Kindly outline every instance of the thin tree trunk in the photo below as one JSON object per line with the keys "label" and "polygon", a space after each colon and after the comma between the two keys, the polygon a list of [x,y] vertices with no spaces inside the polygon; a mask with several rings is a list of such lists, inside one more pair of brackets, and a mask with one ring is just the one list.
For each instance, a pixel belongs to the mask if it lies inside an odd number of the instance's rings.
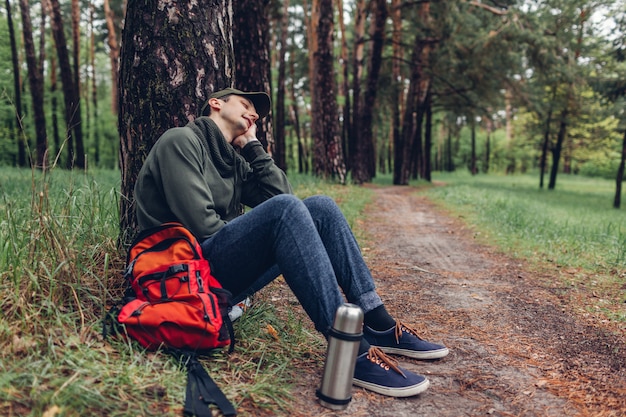
{"label": "thin tree trunk", "polygon": [[620,208],[621,202],[621,196],[622,186],[624,179],[624,174],[626,162],[626,129],[623,136],[621,156],[620,162],[616,178],[616,190],[613,205],[614,208]]}
{"label": "thin tree trunk", "polygon": [[429,88],[425,102],[425,122],[426,122],[424,130],[424,153],[422,178],[428,182],[432,182],[431,169],[431,161],[432,139],[433,114],[432,109],[432,93],[430,88]]}
{"label": "thin tree trunk", "polygon": [[470,123],[471,133],[471,148],[470,167],[470,171],[472,175],[476,175],[478,172],[477,166],[476,145],[476,125],[474,116],[472,114]]}
{"label": "thin tree trunk", "polygon": [[549,191],[555,189],[556,185],[556,181],[561,153],[562,149],[567,133],[567,120],[569,112],[567,103],[566,106],[562,111],[560,116],[560,120],[559,131],[557,135],[557,140],[555,145],[552,151],[552,163],[550,177],[548,187]]}
{"label": "thin tree trunk", "polygon": [[[269,94],[272,93],[270,73],[271,69],[269,41],[269,0],[233,0],[233,25],[236,29],[233,33],[233,46],[235,67],[234,86],[239,89],[250,91],[263,91]],[[257,136],[272,155],[275,150],[273,127],[271,117],[267,117],[259,122],[260,127],[257,131]]]}
{"label": "thin tree trunk", "polygon": [[[307,148],[301,133],[301,128],[299,118],[299,114],[294,82],[295,78],[295,63],[293,59],[289,61],[291,80],[290,86],[291,104],[291,120],[295,132],[297,144],[298,158],[297,156],[298,164],[298,173],[309,173],[308,158],[308,154]],[[292,42],[292,49],[295,48],[295,42]]]}
{"label": "thin tree trunk", "polygon": [[316,80],[314,71],[315,65],[315,55],[318,49],[317,28],[319,21],[319,6],[318,4],[319,0],[312,0],[310,7],[307,0],[302,0],[304,24],[306,29],[309,64],[309,94],[311,103],[315,103],[315,97],[316,89],[315,84]]}
{"label": "thin tree trunk", "polygon": [[486,128],[486,134],[485,153],[483,170],[483,173],[488,173],[490,166],[491,138],[491,134],[493,130],[493,120],[489,117],[484,117]]}
{"label": "thin tree trunk", "polygon": [[[362,163],[359,159],[359,153],[358,149],[361,142],[361,129],[355,126],[360,120],[360,106],[362,105],[361,96],[361,81],[363,70],[364,51],[365,43],[364,37],[365,33],[366,7],[366,0],[357,0],[356,5],[356,15],[354,18],[354,47],[352,63],[352,108],[350,114],[350,133],[347,140],[347,144],[348,148],[346,152],[349,159],[348,165],[350,170],[354,170],[356,166]],[[356,168],[358,171],[362,168]]]}
{"label": "thin tree trunk", "polygon": [[91,100],[93,107],[93,122],[92,129],[94,141],[94,161],[96,165],[99,165],[100,159],[100,134],[98,112],[98,99],[97,88],[95,54],[95,32],[94,28],[95,6],[92,0],[90,3],[90,42],[89,53],[91,72]]}
{"label": "thin tree trunk", "polygon": [[32,25],[30,17],[30,10],[28,0],[20,0],[20,6],[22,21],[24,48],[26,52],[26,59],[28,71],[28,76],[31,94],[34,118],[36,137],[36,166],[41,169],[47,170],[47,141],[46,124],[43,101],[43,81],[42,76],[35,54],[35,48],[32,33]]}
{"label": "thin tree trunk", "polygon": [[345,183],[346,173],[339,131],[335,81],[334,75],[333,40],[333,13],[332,0],[320,0],[317,4],[318,10],[312,14],[319,17],[319,21],[314,25],[317,29],[316,33],[318,48],[314,55],[314,71],[315,77],[312,110],[313,115],[312,128],[312,136],[314,140],[314,171],[316,175],[323,177],[331,177],[336,179],[341,183]]}
{"label": "thin tree trunk", "polygon": [[13,24],[12,8],[9,0],[5,0],[5,4],[7,13],[7,21],[10,40],[13,73],[14,91],[15,121],[16,119],[16,139],[18,151],[17,165],[24,168],[27,164],[26,157],[26,137],[23,124],[21,85],[21,79],[19,67],[19,57]]}
{"label": "thin tree trunk", "polygon": [[104,0],[104,5],[105,17],[107,28],[107,43],[109,47],[109,57],[111,69],[111,78],[112,82],[111,91],[111,107],[113,114],[117,115],[119,106],[118,87],[119,67],[120,50],[119,43],[117,40],[117,27],[116,22],[117,20],[113,11],[110,6],[109,0]]}
{"label": "thin tree trunk", "polygon": [[278,73],[276,97],[276,111],[274,120],[275,132],[275,151],[273,155],[276,164],[285,171],[287,171],[286,152],[286,141],[285,124],[286,120],[285,111],[285,93],[286,95],[285,83],[287,62],[285,61],[288,44],[287,43],[289,27],[289,0],[284,0],[280,30],[280,48],[278,56]]}
{"label": "thin tree trunk", "polygon": [[341,126],[342,147],[347,170],[351,170],[350,163],[350,159],[348,141],[352,133],[351,107],[351,103],[349,81],[349,67],[348,62],[349,58],[343,9],[344,5],[343,0],[337,0],[338,17],[341,37],[340,62],[342,70],[342,80],[339,93],[344,99],[343,114],[343,122]]}
{"label": "thin tree trunk", "polygon": [[544,129],[544,135],[542,145],[542,150],[540,158],[540,189],[543,189],[544,185],[544,178],[546,170],[547,164],[547,156],[549,148],[550,140],[551,127],[553,111],[553,103],[556,96],[557,87],[552,87],[552,98],[550,101]]}
{"label": "thin tree trunk", "polygon": [[60,157],[61,146],[61,142],[59,130],[59,114],[57,94],[58,88],[57,69],[56,60],[53,54],[50,55],[50,88],[51,102],[52,133],[55,155],[56,153],[56,158]]}
{"label": "thin tree trunk", "polygon": [[367,81],[365,90],[359,112],[359,129],[360,133],[356,151],[356,157],[353,162],[353,168],[352,173],[353,181],[358,184],[371,181],[375,174],[375,162],[374,141],[372,129],[373,114],[376,101],[378,81],[382,62],[382,54],[385,38],[385,30],[387,14],[386,0],[377,0],[372,2],[373,12],[373,17],[370,29],[371,47],[369,55]]}
{"label": "thin tree trunk", "polygon": [[[422,120],[426,95],[430,82],[426,76],[423,67],[430,54],[430,42],[423,40],[419,34],[415,36],[410,65],[411,70],[409,87],[406,97],[406,102],[402,124],[402,130],[399,143],[395,152],[394,185],[408,185],[414,163],[419,163],[421,157],[421,126],[419,130],[417,122]],[[419,10],[420,19],[426,23],[430,18],[430,3],[421,3]]]}
{"label": "thin tree trunk", "polygon": [[391,15],[393,28],[392,41],[393,60],[392,63],[392,73],[393,77],[391,85],[392,91],[392,126],[389,147],[390,169],[393,169],[393,161],[396,160],[394,153],[396,149],[400,146],[400,127],[402,123],[401,117],[402,113],[401,104],[404,99],[402,94],[403,90],[403,84],[401,77],[400,65],[403,60],[403,49],[401,45],[402,33],[401,4],[401,0],[392,0],[392,8]]}
{"label": "thin tree trunk", "polygon": [[67,130],[68,155],[67,168],[70,169],[75,166],[81,169],[85,168],[81,118],[81,107],[78,86],[75,85],[71,67],[59,1],[57,0],[51,0],[52,24],[52,31],[55,41],[61,76],[65,106],[65,118]]}

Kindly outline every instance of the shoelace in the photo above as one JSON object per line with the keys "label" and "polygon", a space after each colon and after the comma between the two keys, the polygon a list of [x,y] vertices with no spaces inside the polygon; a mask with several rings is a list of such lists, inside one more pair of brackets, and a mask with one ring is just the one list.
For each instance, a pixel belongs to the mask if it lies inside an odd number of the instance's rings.
{"label": "shoelace", "polygon": [[399,341],[402,336],[403,331],[405,331],[411,334],[421,340],[423,339],[417,334],[417,331],[403,323],[398,320],[397,322],[396,320],[395,332],[396,342],[399,343]]}
{"label": "shoelace", "polygon": [[406,378],[405,374],[402,371],[399,367],[397,361],[387,356],[380,348],[371,346],[368,351],[367,358],[372,362],[386,369],[387,370],[392,369]]}

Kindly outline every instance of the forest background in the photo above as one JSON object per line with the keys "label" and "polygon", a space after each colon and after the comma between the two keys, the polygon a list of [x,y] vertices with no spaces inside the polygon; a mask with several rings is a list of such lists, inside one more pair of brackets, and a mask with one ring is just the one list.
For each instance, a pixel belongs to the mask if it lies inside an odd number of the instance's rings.
{"label": "forest background", "polygon": [[[191,121],[212,91],[228,86],[272,92],[274,108],[259,130],[260,138],[292,181],[302,180],[301,172],[336,181],[360,184],[384,176],[401,185],[414,178],[430,181],[433,170],[469,172],[476,179],[494,178],[480,173],[537,173],[538,188],[556,189],[557,176],[565,173],[578,191],[562,205],[582,207],[582,196],[599,200],[582,179],[583,175],[615,179],[615,208],[620,206],[626,139],[624,106],[626,5],[623,1],[422,1],[382,0],[277,2],[256,0],[111,1],[6,0],[0,18],[0,166],[0,188],[2,192],[2,309],[0,340],[3,350],[0,409],[8,415],[56,415],[63,406],[69,415],[91,415],[95,409],[114,415],[178,413],[184,385],[179,365],[159,355],[147,356],[122,342],[103,343],[100,332],[105,305],[117,296],[123,257],[114,239],[134,228],[131,193],[134,178],[151,145],[165,129]],[[572,240],[595,265],[602,254],[609,254],[607,289],[599,292],[599,274],[580,274],[581,285],[590,285],[590,299],[611,299],[615,319],[622,324],[624,239],[618,210],[592,231],[588,214],[571,221],[558,206],[556,224],[563,220]],[[222,359],[211,364],[237,383],[222,384],[239,404],[251,407],[290,407],[276,381],[294,379],[283,372],[291,362],[281,356],[259,371],[276,348],[259,350],[241,336],[245,366]],[[514,200],[501,197],[492,186],[480,194],[475,188],[436,187],[456,202],[467,202],[463,215],[476,211],[487,214],[486,222],[500,230],[516,224],[524,232],[523,242],[539,241],[534,221],[547,212],[543,205],[529,210],[527,203],[539,200],[536,193],[519,193]],[[320,363],[319,357],[310,358],[311,336],[297,319],[288,320],[282,336],[292,338],[280,348],[305,359],[298,363]],[[351,220],[347,204],[364,204],[367,188],[335,186],[333,195]],[[243,334],[259,322],[281,323],[267,304],[259,303],[239,327]],[[618,232],[594,251],[582,237],[605,237],[615,228]],[[586,259],[558,239],[552,246],[571,258]],[[566,181],[550,197],[560,198]],[[320,192],[316,182],[304,194]],[[606,214],[596,204],[588,212]],[[146,402],[116,401],[148,397]],[[513,214],[499,222],[496,215]],[[525,258],[537,257],[535,248]]]}
{"label": "forest background", "polygon": [[[614,206],[619,207],[626,139],[625,92],[626,5],[623,0],[477,1],[330,0],[298,1],[240,0],[204,5],[207,10],[194,16],[190,1],[162,3],[111,0],[93,1],[7,1],[0,17],[0,73],[0,164],[12,166],[122,169],[122,194],[127,197],[135,174],[149,148],[163,130],[189,121],[212,90],[234,84],[239,88],[272,91],[274,107],[272,115],[262,126],[260,137],[279,165],[288,171],[307,172],[339,181],[368,182],[379,173],[393,172],[394,184],[407,184],[411,178],[431,179],[431,170],[514,173],[538,169],[540,188],[549,172],[548,189],[554,189],[558,172],[618,178]],[[195,32],[213,38],[214,56],[204,56],[180,34]],[[122,203],[122,226],[134,225],[123,216],[131,210]],[[159,46],[174,49],[157,58]],[[193,28],[203,17],[206,28]],[[124,38],[129,40],[124,58]],[[135,45],[142,35],[143,46]]]}

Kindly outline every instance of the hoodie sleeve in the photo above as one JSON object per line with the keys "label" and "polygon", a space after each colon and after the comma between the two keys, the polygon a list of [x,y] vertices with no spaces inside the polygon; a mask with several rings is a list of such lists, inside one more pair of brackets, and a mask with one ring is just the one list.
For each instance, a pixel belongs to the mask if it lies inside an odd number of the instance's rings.
{"label": "hoodie sleeve", "polygon": [[249,143],[242,149],[241,154],[250,165],[252,171],[244,181],[241,199],[242,203],[250,207],[254,207],[259,204],[276,195],[283,194],[292,194],[293,191],[285,173],[280,168],[275,165],[273,160],[270,155],[266,153],[259,141],[254,141]]}

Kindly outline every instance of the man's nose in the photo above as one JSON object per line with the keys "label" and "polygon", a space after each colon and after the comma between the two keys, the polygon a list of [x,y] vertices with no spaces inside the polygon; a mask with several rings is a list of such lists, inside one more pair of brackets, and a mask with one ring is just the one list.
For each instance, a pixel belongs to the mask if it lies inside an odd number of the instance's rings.
{"label": "man's nose", "polygon": [[259,119],[259,116],[257,112],[255,111],[257,110],[255,110],[251,111],[251,114],[250,114],[253,119],[254,123],[255,122]]}

